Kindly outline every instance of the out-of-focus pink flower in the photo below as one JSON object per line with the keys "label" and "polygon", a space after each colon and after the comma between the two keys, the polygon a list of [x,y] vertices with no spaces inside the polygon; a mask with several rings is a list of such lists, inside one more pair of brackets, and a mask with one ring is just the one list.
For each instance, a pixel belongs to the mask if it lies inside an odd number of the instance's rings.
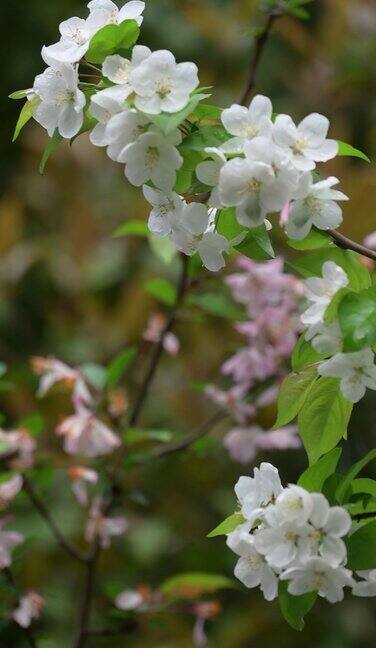
{"label": "out-of-focus pink flower", "polygon": [[[34,460],[34,453],[36,449],[36,442],[28,430],[24,428],[20,428],[19,430],[10,431],[6,432],[0,429],[0,441],[4,442],[7,447],[0,453],[3,458],[10,458],[9,465],[15,469],[23,469],[32,467]],[[13,455],[17,455],[14,458]]]}
{"label": "out-of-focus pink flower", "polygon": [[[376,231],[370,234],[365,238],[363,243],[367,247],[372,250],[376,250]],[[360,258],[363,265],[367,268],[369,272],[374,272],[376,264],[373,260],[366,256],[361,256]]]}
{"label": "out-of-focus pink flower", "polygon": [[19,625],[24,628],[28,628],[34,619],[38,619],[45,605],[44,599],[35,591],[30,591],[20,599],[19,605],[12,614],[12,619]]}
{"label": "out-of-focus pink flower", "polygon": [[101,498],[95,498],[91,507],[85,530],[85,538],[90,544],[97,540],[99,541],[101,547],[105,549],[109,548],[111,544],[111,537],[122,535],[127,530],[129,526],[128,522],[124,516],[108,517],[103,513],[103,503]]}
{"label": "out-of-focus pink flower", "polygon": [[242,385],[236,385],[227,391],[221,390],[213,385],[209,385],[205,390],[206,395],[215,403],[221,407],[226,409],[238,423],[243,424],[253,419],[256,414],[256,409],[254,405],[245,402],[243,399],[248,390],[243,383]]}
{"label": "out-of-focus pink flower", "polygon": [[193,630],[193,643],[198,648],[202,648],[207,645],[208,639],[205,630],[205,625],[207,620],[212,619],[219,615],[222,609],[220,603],[217,601],[196,602],[192,607],[192,613],[196,616],[196,621]]}
{"label": "out-of-focus pink flower", "polygon": [[[146,329],[143,334],[143,338],[147,341],[153,343],[159,343],[166,322],[166,317],[159,313],[157,314],[153,314],[150,318]],[[177,355],[180,349],[180,344],[179,340],[175,334],[169,331],[164,337],[163,344],[164,350],[171,355]]]}
{"label": "out-of-focus pink flower", "polygon": [[298,435],[298,430],[297,426],[287,426],[279,430],[268,432],[264,431],[261,427],[256,425],[246,428],[235,428],[226,435],[224,441],[224,445],[228,451],[232,460],[244,464],[251,462],[259,451],[264,450],[270,451],[277,450],[295,449],[301,447],[301,443]]}
{"label": "out-of-focus pink flower", "polygon": [[72,483],[72,490],[78,502],[82,507],[86,507],[89,503],[88,490],[88,484],[96,484],[98,480],[98,474],[96,471],[80,466],[73,466],[68,471],[68,476]]}
{"label": "out-of-focus pink flower", "polygon": [[116,598],[115,603],[116,607],[122,610],[127,611],[135,610],[140,608],[144,605],[145,601],[143,595],[137,590],[125,590],[119,594]]}
{"label": "out-of-focus pink flower", "polygon": [[92,412],[81,405],[78,409],[77,413],[65,419],[57,428],[56,433],[64,437],[64,449],[69,454],[77,454],[89,457],[94,457],[108,454],[121,445],[120,439],[100,420],[95,417]]}
{"label": "out-of-focus pink flower", "polygon": [[376,231],[375,231],[370,234],[364,239],[364,245],[368,247],[373,250],[376,250]]}
{"label": "out-of-focus pink flower", "polygon": [[277,369],[274,352],[270,346],[261,350],[255,347],[248,347],[240,350],[231,358],[222,365],[222,372],[226,375],[231,375],[236,382],[248,382],[252,384],[256,381],[264,381],[272,376]]}
{"label": "out-of-focus pink flower", "polygon": [[14,475],[8,480],[4,482],[0,483],[0,510],[4,510],[20,491],[22,488],[23,480],[20,475]]}
{"label": "out-of-focus pink flower", "polygon": [[280,218],[279,222],[281,227],[284,227],[288,223],[290,211],[290,203],[287,203],[280,213]]}
{"label": "out-of-focus pink flower", "polygon": [[8,516],[0,520],[0,569],[11,566],[11,552],[12,548],[20,544],[24,541],[23,535],[17,532],[7,531],[3,530],[6,525],[10,522],[12,518]]}
{"label": "out-of-focus pink flower", "polygon": [[31,365],[35,374],[41,377],[38,394],[41,398],[57,383],[61,382],[66,384],[73,389],[73,397],[74,401],[80,402],[90,406],[94,402],[82,374],[79,370],[72,368],[59,360],[53,358],[33,357],[31,360]]}
{"label": "out-of-focus pink flower", "polygon": [[276,402],[278,399],[280,388],[279,384],[275,384],[268,388],[263,391],[255,400],[255,405],[260,408],[267,407],[272,404]]}

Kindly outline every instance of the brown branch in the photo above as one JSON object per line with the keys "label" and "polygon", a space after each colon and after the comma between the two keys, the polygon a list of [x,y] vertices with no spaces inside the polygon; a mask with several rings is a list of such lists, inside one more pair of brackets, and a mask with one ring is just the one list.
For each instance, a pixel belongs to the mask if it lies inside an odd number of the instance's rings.
{"label": "brown branch", "polygon": [[153,458],[162,458],[186,449],[205,436],[221,421],[229,416],[226,412],[219,411],[205,422],[203,424],[198,430],[188,435],[181,440],[172,443],[164,446],[156,448],[153,452]]}
{"label": "brown branch", "polygon": [[96,540],[93,546],[91,554],[85,565],[85,579],[81,607],[80,607],[77,633],[73,643],[73,648],[83,648],[86,642],[87,636],[87,626],[90,621],[90,615],[92,606],[95,574],[97,563],[100,553],[100,547],[99,540]]}
{"label": "brown branch", "polygon": [[[21,633],[22,632],[28,644],[33,648],[37,648],[36,641],[32,633],[32,630],[28,627],[23,627],[18,624],[13,618],[12,621]],[[18,599],[22,598],[22,593],[15,580],[12,572],[10,568],[7,567],[3,569],[3,573],[8,582],[16,592]]]}
{"label": "brown branch", "polygon": [[376,252],[358,243],[351,240],[335,230],[329,230],[328,233],[337,245],[342,248],[352,250],[358,253],[363,256],[367,257],[376,262]]}
{"label": "brown branch", "polygon": [[30,500],[41,516],[42,516],[50,530],[55,537],[60,546],[73,558],[82,562],[86,562],[87,557],[68,541],[60,530],[45,504],[44,503],[37,493],[32,482],[28,477],[24,476],[23,481],[23,489],[28,496]]}
{"label": "brown branch", "polygon": [[130,415],[128,424],[132,427],[136,425],[138,421],[145,402],[149,392],[150,387],[158,367],[159,362],[162,356],[164,347],[164,343],[166,336],[171,330],[177,318],[178,312],[188,287],[188,269],[189,257],[182,255],[182,268],[177,291],[175,303],[169,315],[159,340],[154,347],[144,378],[141,384],[139,392],[135,403]]}
{"label": "brown branch", "polygon": [[139,628],[139,624],[133,618],[128,621],[123,623],[117,628],[109,628],[88,629],[85,634],[89,637],[106,637],[126,635],[130,634],[134,632]]}
{"label": "brown branch", "polygon": [[240,105],[248,105],[255,85],[256,77],[259,65],[264,49],[269,37],[270,33],[278,14],[269,14],[264,30],[255,38],[253,54],[251,58],[248,78],[246,86],[240,101]]}

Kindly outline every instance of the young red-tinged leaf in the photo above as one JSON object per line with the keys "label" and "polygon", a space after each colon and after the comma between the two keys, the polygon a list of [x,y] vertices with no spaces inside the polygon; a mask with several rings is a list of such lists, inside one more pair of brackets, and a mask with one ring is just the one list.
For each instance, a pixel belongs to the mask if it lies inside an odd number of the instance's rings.
{"label": "young red-tinged leaf", "polygon": [[246,520],[240,512],[236,512],[227,518],[208,534],[207,537],[211,538],[228,534],[235,530],[235,529]]}

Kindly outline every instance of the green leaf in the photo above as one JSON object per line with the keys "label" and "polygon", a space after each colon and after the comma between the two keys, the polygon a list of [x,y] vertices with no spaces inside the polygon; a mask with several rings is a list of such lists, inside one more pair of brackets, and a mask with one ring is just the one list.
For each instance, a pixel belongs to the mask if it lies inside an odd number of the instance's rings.
{"label": "green leaf", "polygon": [[180,152],[183,158],[183,164],[177,172],[176,181],[174,188],[174,192],[181,194],[188,193],[195,193],[190,189],[193,181],[193,175],[198,164],[203,158],[201,154],[195,151],[192,151],[188,149],[182,149]]}
{"label": "green leaf", "polygon": [[311,343],[305,340],[305,334],[303,333],[298,340],[293,350],[291,360],[292,367],[293,371],[298,372],[302,370],[307,365],[316,363],[328,356],[316,352]]}
{"label": "green leaf", "polygon": [[324,321],[327,325],[332,323],[338,316],[338,307],[340,303],[344,296],[352,292],[350,289],[345,287],[340,289],[334,296],[325,311],[324,316]]}
{"label": "green leaf", "polygon": [[299,240],[287,238],[287,242],[290,247],[297,250],[307,250],[331,247],[335,245],[333,241],[329,235],[319,230],[312,228],[308,235],[303,239]]}
{"label": "green leaf", "polygon": [[169,265],[177,255],[177,251],[175,247],[168,237],[160,237],[149,233],[148,239],[149,243],[151,249],[154,253],[165,265]]}
{"label": "green leaf", "polygon": [[38,97],[26,102],[23,106],[20,113],[15,129],[12,141],[15,142],[17,139],[20,133],[23,128],[33,116],[34,113],[40,102],[40,99]]}
{"label": "green leaf", "polygon": [[204,120],[220,120],[222,112],[222,109],[214,105],[202,103],[197,105],[194,111],[194,115],[199,121]]}
{"label": "green leaf", "polygon": [[97,32],[90,41],[89,49],[85,56],[86,60],[91,63],[96,64],[103,63],[106,57],[116,53],[121,54],[126,50],[133,46],[137,41],[140,30],[135,20],[125,20],[119,25],[111,24],[104,27]]}
{"label": "green leaf", "polygon": [[3,378],[6,374],[8,369],[6,364],[4,362],[0,362],[0,378]]}
{"label": "green leaf", "polygon": [[116,386],[116,385],[134,361],[137,354],[137,347],[129,347],[124,351],[119,354],[110,364],[107,369],[107,373],[106,382],[108,388],[112,388]]}
{"label": "green leaf", "polygon": [[231,136],[224,128],[222,125],[215,125],[211,126],[206,126],[202,127],[197,131],[185,138],[179,150],[186,149],[190,149],[195,151],[202,152],[207,147],[217,147],[227,141]]}
{"label": "green leaf", "polygon": [[303,472],[298,481],[298,485],[311,492],[321,492],[324,484],[327,478],[334,474],[342,453],[342,448],[334,448],[334,449],[319,459],[316,463],[309,467]]}
{"label": "green leaf", "polygon": [[355,571],[376,569],[376,519],[364,525],[350,536],[347,541],[348,559],[346,566],[350,569]]}
{"label": "green leaf", "polygon": [[165,430],[133,428],[130,428],[125,431],[124,435],[124,440],[127,446],[132,446],[150,441],[157,441],[162,443],[166,443],[170,442],[173,438],[173,433],[169,431]]}
{"label": "green leaf", "polygon": [[339,379],[322,377],[313,386],[309,394],[309,398],[304,407],[300,412],[298,418],[300,435],[309,458],[310,465],[314,464],[321,456],[332,450],[347,433],[347,429],[353,405],[342,396]]}
{"label": "green leaf", "polygon": [[325,261],[332,261],[341,266],[348,276],[349,280],[349,287],[356,291],[365,289],[371,286],[371,278],[369,272],[360,262],[358,254],[352,251],[346,250],[342,250],[336,247],[332,249],[327,249],[309,254],[305,255],[291,264],[293,268],[300,273],[303,277],[322,276],[322,267]]}
{"label": "green leaf", "polygon": [[224,293],[206,293],[198,295],[192,294],[188,297],[187,301],[190,305],[197,306],[209,314],[231,320],[232,321],[240,321],[245,319],[244,309],[235,303]]}
{"label": "green leaf", "polygon": [[223,535],[227,535],[233,531],[241,524],[246,520],[240,512],[236,512],[228,517],[206,536],[209,538],[211,538]]}
{"label": "green leaf", "polygon": [[185,108],[175,113],[162,113],[155,115],[144,113],[146,117],[160,129],[164,135],[168,135],[177,129],[184,121],[187,118],[193,113],[199,102],[211,95],[203,94],[193,94]]}
{"label": "green leaf", "polygon": [[310,14],[307,10],[302,7],[292,7],[288,9],[287,13],[302,20],[306,20],[310,18]]}
{"label": "green leaf", "polygon": [[243,233],[245,238],[247,230],[241,225],[237,221],[234,207],[225,209],[219,210],[217,217],[216,227],[216,231],[221,235],[230,240],[234,239]]}
{"label": "green leaf", "polygon": [[278,594],[280,607],[283,617],[292,628],[298,631],[302,631],[305,625],[304,618],[312,608],[315,603],[317,596],[316,592],[306,594],[298,596],[291,595],[288,591],[288,583],[280,581],[279,585]]}
{"label": "green leaf", "polygon": [[106,368],[100,365],[92,363],[85,363],[87,364],[81,365],[80,369],[86,379],[91,385],[97,389],[101,390],[105,387],[107,380],[107,372]]}
{"label": "green leaf", "polygon": [[370,495],[376,499],[376,480],[368,478],[357,478],[359,479],[354,479],[351,483],[350,487],[351,491],[351,496],[359,494],[365,494]]}
{"label": "green leaf", "polygon": [[174,306],[176,299],[176,289],[174,285],[167,280],[162,278],[155,278],[146,282],[144,285],[145,290],[159,301],[169,306]]}
{"label": "green leaf", "polygon": [[37,414],[33,414],[21,420],[18,425],[19,428],[25,428],[35,437],[39,436],[43,432],[45,425],[44,419],[41,415]]}
{"label": "green leaf", "polygon": [[14,92],[7,96],[10,97],[8,98],[15,100],[25,99],[30,91],[29,89],[26,90],[19,90]]}
{"label": "green leaf", "polygon": [[376,449],[373,449],[364,457],[353,465],[348,472],[336,492],[336,498],[341,505],[345,499],[352,482],[359,473],[367,464],[376,459]]}
{"label": "green leaf", "polygon": [[341,301],[338,308],[338,316],[340,325],[344,339],[344,351],[347,352],[357,351],[364,348],[373,346],[376,342],[376,287],[373,287],[358,293],[351,293],[345,296]]}
{"label": "green leaf", "polygon": [[130,235],[145,237],[149,235],[149,229],[147,224],[145,221],[134,219],[132,219],[127,221],[121,225],[117,227],[113,234],[114,237],[122,237]]}
{"label": "green leaf", "polygon": [[235,246],[235,249],[240,253],[254,260],[268,260],[271,258],[275,258],[274,250],[270,241],[269,235],[264,224],[263,224],[255,228],[250,229],[241,243]]}
{"label": "green leaf", "polygon": [[278,417],[272,429],[278,429],[289,423],[298,415],[304,404],[311,388],[317,379],[317,371],[315,367],[308,367],[298,373],[293,373],[288,376],[281,385],[278,402]]}
{"label": "green leaf", "polygon": [[163,594],[169,599],[195,599],[207,594],[223,589],[228,589],[234,587],[233,581],[221,575],[209,573],[199,573],[193,572],[174,576],[166,580],[162,585],[160,589]]}
{"label": "green leaf", "polygon": [[52,137],[49,141],[45,149],[40,163],[39,170],[40,174],[43,175],[45,170],[46,165],[49,158],[59,144],[62,142],[63,138],[59,133],[57,129],[56,129]]}
{"label": "green leaf", "polygon": [[356,157],[362,159],[370,164],[370,159],[366,154],[359,150],[355,148],[351,145],[341,141],[338,141],[338,156],[349,156]]}

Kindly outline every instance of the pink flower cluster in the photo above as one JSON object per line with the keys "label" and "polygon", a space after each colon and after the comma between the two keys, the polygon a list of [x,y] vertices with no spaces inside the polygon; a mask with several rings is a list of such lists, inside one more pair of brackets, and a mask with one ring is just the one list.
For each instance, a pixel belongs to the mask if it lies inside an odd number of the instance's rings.
{"label": "pink flower cluster", "polygon": [[246,464],[255,457],[258,451],[293,448],[299,448],[300,444],[295,426],[289,426],[281,430],[266,432],[255,423],[258,409],[277,401],[280,383],[286,372],[286,362],[295,346],[300,329],[299,308],[299,299],[302,294],[302,283],[294,277],[284,272],[283,260],[279,258],[261,263],[242,257],[237,260],[238,271],[227,278],[226,282],[235,301],[245,306],[247,320],[235,324],[235,329],[246,337],[246,345],[222,365],[222,374],[232,377],[233,385],[228,391],[223,391],[213,386],[208,387],[206,392],[211,399],[222,407],[226,408],[237,425],[225,437],[224,444],[233,460]]}

